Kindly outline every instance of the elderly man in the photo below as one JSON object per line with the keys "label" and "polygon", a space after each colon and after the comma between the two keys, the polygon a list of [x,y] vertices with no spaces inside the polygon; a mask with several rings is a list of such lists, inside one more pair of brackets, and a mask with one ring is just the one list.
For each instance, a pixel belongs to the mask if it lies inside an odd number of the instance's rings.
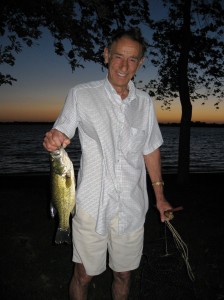
{"label": "elderly man", "polygon": [[87,299],[88,286],[93,276],[105,272],[107,251],[109,255],[109,267],[113,270],[114,278],[112,289],[113,299],[127,299],[129,291],[131,270],[138,268],[142,254],[145,216],[148,209],[148,197],[146,185],[146,168],[150,176],[155,193],[156,203],[162,222],[166,220],[165,211],[171,209],[171,206],[164,197],[161,170],[160,149],[162,139],[154,111],[153,104],[148,94],[135,88],[134,84],[131,80],[144,61],[145,43],[139,29],[134,28],[129,30],[120,30],[113,36],[108,46],[104,51],[105,62],[108,66],[108,74],[105,79],[82,84],[71,89],[67,97],[63,110],[56,121],[52,130],[46,133],[43,145],[47,151],[53,151],[62,146],[66,148],[78,127],[82,151],[80,166],[78,177],[76,199],[76,214],[73,220],[73,260],[75,264],[74,273],[70,285],[70,300]]}

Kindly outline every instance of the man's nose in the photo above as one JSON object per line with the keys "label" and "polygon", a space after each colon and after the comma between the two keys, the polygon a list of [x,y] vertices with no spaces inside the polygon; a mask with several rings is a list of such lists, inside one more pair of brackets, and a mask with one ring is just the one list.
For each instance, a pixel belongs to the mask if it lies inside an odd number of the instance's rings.
{"label": "man's nose", "polygon": [[121,66],[121,70],[125,71],[128,70],[128,59],[125,59],[125,57],[122,61]]}

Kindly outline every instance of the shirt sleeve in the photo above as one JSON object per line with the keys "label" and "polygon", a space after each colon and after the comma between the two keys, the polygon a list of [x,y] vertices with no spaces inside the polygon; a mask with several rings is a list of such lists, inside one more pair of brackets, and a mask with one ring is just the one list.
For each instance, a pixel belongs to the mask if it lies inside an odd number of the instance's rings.
{"label": "shirt sleeve", "polygon": [[75,134],[76,129],[78,125],[77,101],[76,97],[75,88],[72,88],[69,92],[67,96],[62,110],[54,124],[53,128],[58,130],[62,132],[71,139]]}
{"label": "shirt sleeve", "polygon": [[143,154],[146,155],[150,153],[151,153],[158,148],[163,144],[163,140],[162,136],[158,123],[155,112],[152,100],[151,101],[151,97],[149,102],[148,119],[149,117],[148,124],[148,131],[145,144],[143,150]]}

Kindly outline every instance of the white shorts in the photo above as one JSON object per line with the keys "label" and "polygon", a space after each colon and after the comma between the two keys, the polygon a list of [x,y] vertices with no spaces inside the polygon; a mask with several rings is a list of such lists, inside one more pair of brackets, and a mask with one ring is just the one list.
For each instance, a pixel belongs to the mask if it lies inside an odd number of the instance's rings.
{"label": "white shorts", "polygon": [[100,235],[95,232],[96,221],[88,214],[80,208],[78,208],[75,216],[72,222],[73,248],[73,261],[77,263],[82,263],[84,266],[87,274],[91,276],[98,275],[106,270],[107,250],[109,254],[109,265],[112,270],[118,272],[122,272],[134,270],[139,266],[142,254],[143,246],[144,227],[128,235],[118,235],[117,231],[118,227],[118,218],[116,217],[112,220],[110,230],[107,235]]}

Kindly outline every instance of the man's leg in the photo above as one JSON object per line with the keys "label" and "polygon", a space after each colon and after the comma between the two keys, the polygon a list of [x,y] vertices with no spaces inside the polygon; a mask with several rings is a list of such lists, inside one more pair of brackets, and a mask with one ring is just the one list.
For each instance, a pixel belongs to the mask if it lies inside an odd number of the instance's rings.
{"label": "man's leg", "polygon": [[131,273],[130,271],[124,272],[115,272],[114,270],[113,275],[114,273],[114,279],[112,287],[112,292],[113,300],[124,300],[128,299],[129,290],[130,286]]}
{"label": "man's leg", "polygon": [[109,265],[112,270],[114,275],[114,279],[112,287],[112,294],[114,300],[124,300],[128,299],[129,291],[131,280],[131,271],[137,269],[139,266],[142,254],[143,244],[144,231],[144,227],[141,228],[132,233],[126,235],[122,235],[118,233],[118,218],[114,218],[111,223],[110,232],[110,238],[108,242],[109,261]]}
{"label": "man's leg", "polygon": [[84,267],[83,264],[77,263],[76,262],[74,269],[73,277],[72,278],[70,284],[69,290],[70,300],[85,300],[87,299],[88,289],[89,284],[91,281],[93,277],[94,276],[91,276],[87,275]]}

